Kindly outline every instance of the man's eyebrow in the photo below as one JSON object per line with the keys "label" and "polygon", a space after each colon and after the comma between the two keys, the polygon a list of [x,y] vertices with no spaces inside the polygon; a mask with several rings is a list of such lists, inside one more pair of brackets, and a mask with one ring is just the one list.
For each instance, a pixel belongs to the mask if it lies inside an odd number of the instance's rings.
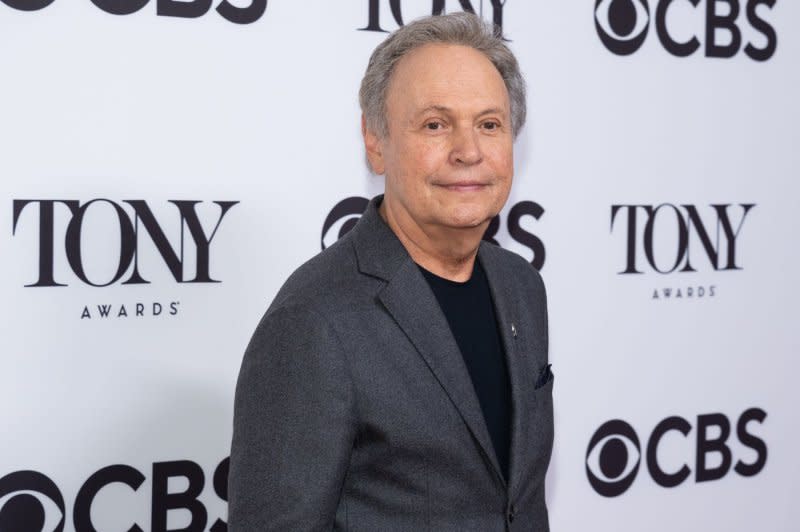
{"label": "man's eyebrow", "polygon": [[497,114],[505,116],[506,112],[504,109],[497,107],[493,107],[485,110],[481,112],[477,115],[479,117],[491,114]]}
{"label": "man's eyebrow", "polygon": [[416,113],[417,115],[421,115],[426,113],[430,111],[437,111],[446,113],[450,113],[452,110],[447,106],[432,104],[434,105],[429,105],[423,108]]}
{"label": "man's eyebrow", "polygon": [[[416,113],[418,115],[422,115],[428,112],[432,111],[436,111],[446,113],[452,113],[452,109],[446,106],[433,104],[425,107]],[[478,113],[477,117],[480,117],[491,114],[499,114],[505,116],[506,113],[505,110],[499,107],[492,107],[484,110]]]}

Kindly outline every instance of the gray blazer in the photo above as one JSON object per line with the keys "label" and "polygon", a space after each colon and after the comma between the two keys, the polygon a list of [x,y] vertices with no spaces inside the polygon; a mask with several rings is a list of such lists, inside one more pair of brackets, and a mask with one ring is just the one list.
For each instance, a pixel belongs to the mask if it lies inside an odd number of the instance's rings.
{"label": "gray blazer", "polygon": [[544,485],[553,440],[552,377],[536,382],[547,361],[547,318],[544,286],[538,272],[522,258],[485,241],[477,253],[489,282],[508,365],[513,405],[509,483],[503,478],[470,376],[447,322],[425,278],[376,209],[383,197],[376,197],[351,232],[292,273],[261,320],[244,355],[236,390],[229,481],[229,525],[231,532],[334,530],[361,531],[549,531]]}

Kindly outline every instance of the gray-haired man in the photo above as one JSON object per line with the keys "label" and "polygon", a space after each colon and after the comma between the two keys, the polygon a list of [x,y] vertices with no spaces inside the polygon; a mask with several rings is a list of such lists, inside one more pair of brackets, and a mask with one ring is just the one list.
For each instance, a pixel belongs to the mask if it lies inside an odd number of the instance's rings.
{"label": "gray-haired man", "polygon": [[516,60],[492,30],[473,15],[463,13],[417,20],[394,33],[374,51],[361,87],[362,127],[367,157],[374,172],[386,175],[385,195],[374,198],[356,227],[337,243],[299,268],[283,286],[256,330],[245,355],[237,387],[229,485],[229,524],[232,532],[278,530],[456,531],[549,530],[543,485],[552,447],[552,374],[547,363],[547,323],[544,286],[538,274],[524,259],[481,240],[486,228],[507,200],[513,172],[512,143],[525,118],[525,90]]}

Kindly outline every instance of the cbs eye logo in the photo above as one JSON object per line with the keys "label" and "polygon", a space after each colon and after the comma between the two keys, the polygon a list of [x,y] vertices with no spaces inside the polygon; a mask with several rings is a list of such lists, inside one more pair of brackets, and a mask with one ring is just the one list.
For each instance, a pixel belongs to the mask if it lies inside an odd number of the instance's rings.
{"label": "cbs eye logo", "polygon": [[599,36],[605,46],[615,54],[624,56],[632,54],[639,49],[644,42],[648,33],[650,14],[647,0],[597,0],[595,6],[595,25]]}
{"label": "cbs eye logo", "polygon": [[593,488],[600,494],[607,497],[615,497],[625,492],[632,484],[638,472],[641,457],[639,440],[633,428],[627,423],[621,420],[616,419],[604,423],[595,433],[588,446],[586,462],[586,470],[589,481]]}
{"label": "cbs eye logo", "polygon": [[[541,270],[545,263],[546,251],[543,241],[535,234],[529,231],[525,226],[540,219],[546,211],[540,204],[526,199],[511,206],[505,221],[505,225],[511,240],[517,244],[530,250],[532,258],[530,262],[537,270]],[[328,248],[354,228],[358,221],[369,205],[368,198],[355,196],[346,198],[337,203],[326,217],[323,223],[320,242],[322,251]],[[499,241],[495,238],[502,224],[501,218],[499,214],[492,219],[483,236],[483,240],[500,246]]]}
{"label": "cbs eye logo", "polygon": [[[682,484],[693,474],[696,483],[720,480],[733,470],[742,477],[750,477],[762,472],[767,460],[768,450],[764,439],[750,431],[750,424],[763,425],[768,413],[759,408],[749,408],[742,413],[734,425],[726,415],[718,412],[698,415],[694,424],[681,416],[670,416],[660,421],[652,430],[647,439],[644,461],[650,477],[655,483],[664,488],[673,488]],[[627,491],[635,481],[642,459],[642,448],[636,432],[630,424],[617,418],[601,425],[590,439],[586,456],[586,471],[589,482],[597,493],[606,497],[616,497]],[[693,456],[694,461],[686,461],[675,467],[674,460],[665,460],[658,451],[666,435],[684,446],[686,453],[679,451],[678,462]],[[740,452],[742,447],[750,449],[748,456],[755,455],[755,459],[750,461],[739,459],[734,462],[736,452]],[[731,442],[734,431],[739,444]]]}
{"label": "cbs eye logo", "polygon": [[324,221],[321,236],[321,247],[323,250],[330,246],[352,229],[356,224],[361,216],[367,208],[369,201],[367,198],[356,196],[343,199],[334,206]]}
{"label": "cbs eye logo", "polygon": [[[705,57],[722,58],[732,58],[742,51],[753,60],[765,61],[771,58],[776,51],[778,36],[772,24],[762,17],[776,5],[777,0],[693,0],[684,3],[668,0],[596,0],[594,14],[597,33],[605,47],[614,54],[622,56],[632,55],[644,44],[652,20],[658,40],[665,50],[676,57],[689,57],[702,48]],[[668,16],[673,8],[682,9],[704,29],[699,35],[690,33],[690,38],[681,37],[687,30],[686,23]],[[745,42],[750,36],[755,37],[755,41]],[[676,31],[675,23],[684,26]],[[757,37],[753,33],[760,33],[762,37]],[[650,3],[654,7],[651,14]]]}
{"label": "cbs eye logo", "polygon": [[19,471],[7,475],[0,479],[0,532],[62,532],[64,528],[65,516],[65,505],[63,497],[55,484],[47,477],[34,471]]}

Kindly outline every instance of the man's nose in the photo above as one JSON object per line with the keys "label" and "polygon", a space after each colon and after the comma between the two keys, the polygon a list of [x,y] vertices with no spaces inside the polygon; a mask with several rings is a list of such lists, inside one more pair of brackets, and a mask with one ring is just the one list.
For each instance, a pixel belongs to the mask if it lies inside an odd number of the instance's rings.
{"label": "man's nose", "polygon": [[452,138],[451,157],[451,163],[458,165],[473,165],[482,162],[482,154],[478,134],[472,127],[459,127],[454,130]]}

